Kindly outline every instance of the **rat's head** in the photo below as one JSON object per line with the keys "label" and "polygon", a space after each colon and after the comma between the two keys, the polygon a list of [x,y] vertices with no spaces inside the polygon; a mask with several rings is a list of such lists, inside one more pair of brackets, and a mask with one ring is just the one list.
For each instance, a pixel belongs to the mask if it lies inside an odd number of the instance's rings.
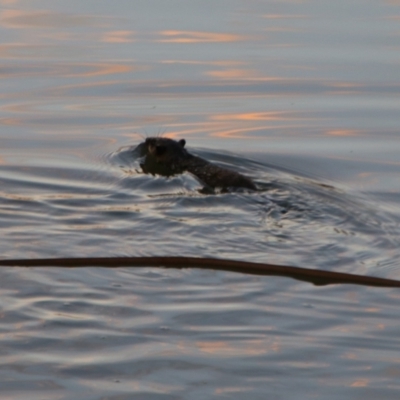
{"label": "rat's head", "polygon": [[169,176],[184,172],[187,168],[187,160],[191,157],[184,147],[186,143],[184,139],[177,141],[172,139],[161,137],[149,137],[144,142],[139,145],[142,156],[144,156],[142,163],[140,164],[144,172],[158,175]]}
{"label": "rat's head", "polygon": [[183,158],[187,155],[187,151],[184,148],[186,141],[183,139],[176,141],[172,139],[160,137],[150,137],[145,140],[145,146],[148,154],[155,158],[157,162],[175,162],[179,159]]}

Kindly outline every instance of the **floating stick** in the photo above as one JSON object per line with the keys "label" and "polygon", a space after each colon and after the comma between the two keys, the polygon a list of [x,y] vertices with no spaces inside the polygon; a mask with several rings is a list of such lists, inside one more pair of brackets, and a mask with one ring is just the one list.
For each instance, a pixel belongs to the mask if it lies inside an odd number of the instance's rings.
{"label": "floating stick", "polygon": [[309,282],[315,285],[346,284],[350,284],[381,287],[400,287],[400,281],[389,279],[338,272],[326,271],[306,268],[259,263],[210,258],[182,257],[174,257],[121,257],[99,258],[75,258],[31,259],[20,259],[0,260],[0,266],[31,267],[63,267],[67,268],[98,267],[114,268],[123,267],[156,267],[180,269],[187,268],[196,268],[226,271],[263,276],[279,276],[288,277],[299,280]]}

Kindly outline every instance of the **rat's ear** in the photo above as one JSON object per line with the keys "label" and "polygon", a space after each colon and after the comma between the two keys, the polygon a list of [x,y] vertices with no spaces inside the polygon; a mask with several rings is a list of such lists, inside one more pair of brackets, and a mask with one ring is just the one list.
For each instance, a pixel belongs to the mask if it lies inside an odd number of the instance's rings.
{"label": "rat's ear", "polygon": [[185,139],[181,139],[180,141],[179,139],[179,144],[180,144],[183,149],[186,143]]}

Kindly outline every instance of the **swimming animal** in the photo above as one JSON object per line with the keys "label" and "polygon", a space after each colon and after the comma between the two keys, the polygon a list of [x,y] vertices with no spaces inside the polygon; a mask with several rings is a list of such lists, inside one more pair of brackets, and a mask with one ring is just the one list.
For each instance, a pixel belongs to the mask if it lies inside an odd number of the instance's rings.
{"label": "swimming animal", "polygon": [[199,180],[203,184],[212,189],[219,188],[225,189],[230,188],[244,188],[253,190],[257,189],[255,185],[251,179],[235,171],[218,166],[200,157],[191,154],[185,148],[186,141],[183,139],[177,141],[166,137],[149,137],[142,143],[138,147],[143,158],[141,165],[143,172],[160,175],[169,176],[189,172]]}

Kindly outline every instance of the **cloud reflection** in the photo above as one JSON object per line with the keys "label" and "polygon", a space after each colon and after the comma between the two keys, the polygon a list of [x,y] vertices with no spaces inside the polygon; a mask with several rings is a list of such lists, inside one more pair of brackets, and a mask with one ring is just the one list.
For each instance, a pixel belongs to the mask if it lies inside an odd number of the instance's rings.
{"label": "cloud reflection", "polygon": [[222,341],[206,341],[196,342],[196,347],[203,353],[227,357],[238,356],[250,356],[280,352],[280,345],[279,341],[261,340],[243,340],[235,346],[228,342]]}
{"label": "cloud reflection", "polygon": [[[140,68],[124,64],[102,63],[95,64],[89,63],[84,63],[80,64],[76,63],[67,63],[63,64],[56,64],[46,65],[40,64],[34,65],[25,65],[11,64],[6,67],[0,68],[0,78],[10,79],[11,78],[20,77],[49,76],[55,76],[68,78],[72,77],[77,78],[83,78],[109,75],[109,76],[127,73]],[[0,47],[0,56],[1,54],[1,45]]]}
{"label": "cloud reflection", "polygon": [[247,112],[249,113],[227,114],[221,114],[213,116],[211,119],[216,120],[235,120],[256,121],[272,121],[287,120],[289,117],[288,113],[284,112]]}
{"label": "cloud reflection", "polygon": [[224,42],[236,42],[245,40],[245,37],[240,35],[223,33],[202,32],[196,31],[165,30],[167,31],[160,31],[159,34],[165,38],[159,39],[158,42],[175,43],[201,43]]}
{"label": "cloud reflection", "polygon": [[287,134],[295,132],[300,127],[304,124],[303,120],[312,120],[312,117],[308,117],[302,116],[297,113],[285,111],[258,112],[237,113],[215,114],[209,117],[210,123],[209,130],[214,137],[235,139],[258,139],[265,136],[266,132],[272,132],[274,131]]}
{"label": "cloud reflection", "polygon": [[354,382],[349,386],[353,387],[365,387],[369,386],[370,380],[368,379],[360,379]]}
{"label": "cloud reflection", "polygon": [[110,31],[105,33],[102,38],[101,41],[105,43],[130,43],[134,41],[133,37],[134,33],[133,31],[126,30],[124,31]]}
{"label": "cloud reflection", "polygon": [[326,135],[333,136],[351,137],[358,136],[362,133],[360,130],[344,129],[333,129],[335,130],[330,130],[326,131]]}
{"label": "cloud reflection", "polygon": [[95,20],[97,24],[100,20],[104,20],[104,17],[97,17],[85,15],[77,15],[56,13],[45,10],[41,11],[24,11],[12,9],[0,11],[0,24],[4,27],[18,29],[46,28],[75,27],[86,27],[93,24]]}
{"label": "cloud reflection", "polygon": [[256,77],[257,75],[256,71],[252,71],[244,69],[225,69],[227,70],[216,71],[212,71],[206,72],[206,75],[216,78],[223,79],[249,79],[252,77]]}

